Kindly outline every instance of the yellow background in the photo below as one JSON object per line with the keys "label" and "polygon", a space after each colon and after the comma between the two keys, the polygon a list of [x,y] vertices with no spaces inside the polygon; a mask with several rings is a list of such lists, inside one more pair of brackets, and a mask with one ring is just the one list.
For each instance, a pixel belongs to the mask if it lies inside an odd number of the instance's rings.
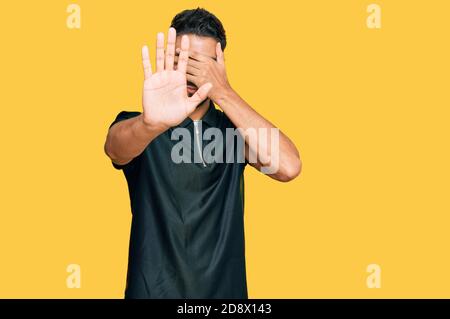
{"label": "yellow background", "polygon": [[[0,13],[1,155],[0,214],[0,297],[50,298],[122,298],[125,282],[131,213],[125,179],[121,172],[114,170],[102,149],[108,126],[120,110],[140,110],[142,77],[140,50],[144,43],[149,44],[154,54],[156,31],[166,32],[172,17],[181,10],[199,5],[216,14],[225,26],[229,41],[225,53],[230,83],[254,108],[281,128],[298,145],[303,161],[303,173],[297,180],[286,184],[275,182],[250,168],[246,169],[246,208],[245,213],[249,296],[253,298],[379,297],[450,297],[449,218],[449,73],[449,1],[230,1],[80,1],[74,1],[81,6],[81,30],[71,30],[66,27],[68,1],[2,1]],[[382,8],[382,29],[368,29],[366,6],[374,2]],[[372,263],[381,265],[381,289],[369,289],[366,285],[366,266]],[[66,288],[66,266],[72,263],[81,265],[81,289]]]}

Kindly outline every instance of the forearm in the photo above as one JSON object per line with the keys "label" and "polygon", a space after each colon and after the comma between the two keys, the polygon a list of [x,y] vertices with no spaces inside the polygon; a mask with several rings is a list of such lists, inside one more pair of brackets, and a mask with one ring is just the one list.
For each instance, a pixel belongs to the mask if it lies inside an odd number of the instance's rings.
{"label": "forearm", "polygon": [[[260,115],[233,90],[229,89],[224,91],[215,101],[244,136],[248,151],[247,154],[256,154],[257,162],[252,165],[258,168],[262,166],[268,167],[274,165],[277,167],[276,172],[269,175],[277,180],[286,181],[293,179],[300,173],[301,167],[301,163],[298,150],[290,139],[270,122]],[[252,141],[250,132],[256,133],[256,137]],[[279,134],[273,134],[276,129]],[[260,134],[265,131],[264,135]],[[278,141],[272,140],[277,138]]]}
{"label": "forearm", "polygon": [[129,162],[134,158],[143,152],[143,151],[152,140],[165,131],[165,128],[152,126],[144,123],[143,116],[141,113],[141,115],[116,123],[109,129],[104,148],[106,153],[114,163],[121,164],[125,164]]}
{"label": "forearm", "polygon": [[259,114],[244,100],[232,89],[224,90],[222,94],[217,97],[215,101],[225,113],[235,126],[244,130],[244,131],[250,128],[269,128],[275,128],[275,126]]}

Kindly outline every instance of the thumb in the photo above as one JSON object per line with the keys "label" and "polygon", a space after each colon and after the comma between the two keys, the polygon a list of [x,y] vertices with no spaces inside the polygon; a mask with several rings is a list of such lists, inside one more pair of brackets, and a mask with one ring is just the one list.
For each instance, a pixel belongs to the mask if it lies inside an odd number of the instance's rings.
{"label": "thumb", "polygon": [[207,98],[209,92],[213,85],[209,82],[204,84],[196,91],[194,95],[188,98],[188,105],[189,111],[193,111],[201,102]]}

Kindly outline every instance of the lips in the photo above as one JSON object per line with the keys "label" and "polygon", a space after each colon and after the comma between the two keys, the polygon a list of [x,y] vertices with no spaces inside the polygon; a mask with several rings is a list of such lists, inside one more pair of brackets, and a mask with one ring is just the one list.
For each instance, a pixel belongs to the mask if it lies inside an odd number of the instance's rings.
{"label": "lips", "polygon": [[192,86],[188,85],[187,88],[188,91],[195,92],[197,89],[197,87]]}

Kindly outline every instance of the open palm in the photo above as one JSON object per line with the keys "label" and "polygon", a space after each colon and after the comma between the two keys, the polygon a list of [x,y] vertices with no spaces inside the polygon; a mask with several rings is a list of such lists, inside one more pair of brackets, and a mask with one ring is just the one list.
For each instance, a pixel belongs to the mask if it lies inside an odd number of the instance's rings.
{"label": "open palm", "polygon": [[181,47],[176,70],[174,70],[174,64],[176,31],[174,28],[170,28],[168,35],[167,49],[164,53],[164,33],[158,33],[157,38],[156,63],[156,72],[152,73],[148,47],[144,46],[142,49],[142,55],[144,71],[143,102],[143,109],[144,121],[148,124],[167,128],[179,124],[195,110],[196,106],[206,98],[208,93],[212,86],[210,83],[203,84],[192,96],[188,98],[186,84],[186,68],[188,59],[189,39],[186,35],[182,35]]}

